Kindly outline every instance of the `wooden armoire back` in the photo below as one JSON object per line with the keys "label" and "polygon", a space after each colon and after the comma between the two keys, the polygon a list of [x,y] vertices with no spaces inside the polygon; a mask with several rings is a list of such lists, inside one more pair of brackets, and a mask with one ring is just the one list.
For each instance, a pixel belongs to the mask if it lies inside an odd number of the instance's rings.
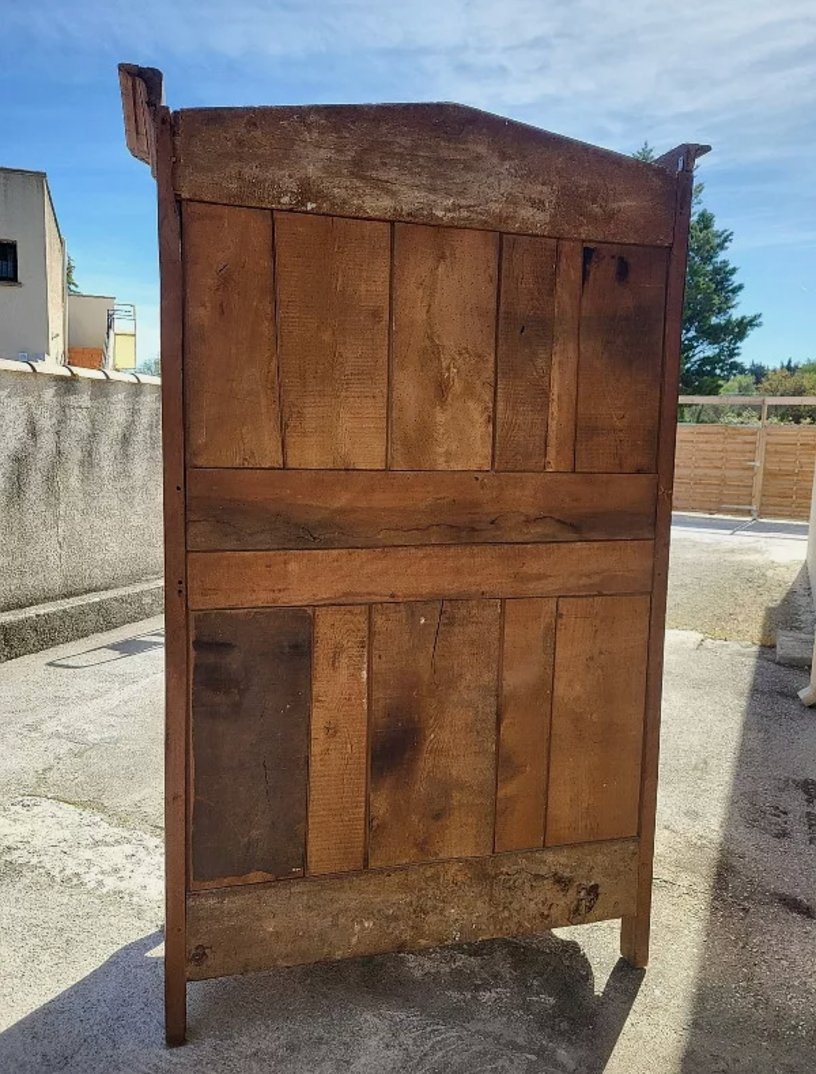
{"label": "wooden armoire back", "polygon": [[662,641],[682,282],[694,146],[650,165],[454,104],[166,111],[156,71],[122,68],[129,146],[153,165],[159,181],[167,518],[168,1033],[183,1038],[185,981],[324,959],[519,933],[607,918],[624,918],[624,954],[643,965],[647,952]]}

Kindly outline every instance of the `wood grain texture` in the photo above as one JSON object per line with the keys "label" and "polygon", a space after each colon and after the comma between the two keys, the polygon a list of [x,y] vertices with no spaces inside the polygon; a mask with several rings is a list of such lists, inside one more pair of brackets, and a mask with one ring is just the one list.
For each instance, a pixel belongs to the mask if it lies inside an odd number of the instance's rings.
{"label": "wood grain texture", "polygon": [[647,594],[614,597],[562,598],[558,602],[546,833],[547,846],[637,835],[638,829],[650,599]]}
{"label": "wood grain texture", "polygon": [[405,104],[397,105],[345,105],[183,110],[175,114],[177,125],[176,183],[180,196],[199,200],[358,217],[368,217],[602,241],[668,245],[671,241],[674,204],[674,179],[665,169],[475,109],[453,104]]}
{"label": "wood grain texture", "polygon": [[258,611],[210,612],[192,617],[192,749],[194,797],[191,826],[193,883],[233,881],[299,875],[304,871],[310,690],[311,616],[305,609],[266,609]]}
{"label": "wood grain texture", "polygon": [[183,280],[180,231],[180,208],[173,193],[171,175],[173,154],[172,121],[168,109],[158,110],[155,130],[148,140],[155,148],[158,191],[158,230],[160,277],[160,300],[164,549],[165,676],[164,759],[165,878],[165,942],[164,979],[166,1040],[173,1046],[183,1043],[186,1033],[186,884],[188,867],[186,774],[188,730],[188,688],[189,666],[185,533],[185,432],[183,402]]}
{"label": "wood grain texture", "polygon": [[432,469],[491,469],[497,284],[499,239],[496,233],[398,224],[394,228],[392,373],[391,384],[390,468],[401,470]]}
{"label": "wood grain texture", "polygon": [[649,591],[652,565],[652,541],[590,541],[533,545],[488,545],[260,552],[198,552],[188,554],[189,606],[198,609],[339,604],[423,600],[444,598],[517,597],[643,592]]}
{"label": "wood grain texture", "polygon": [[366,841],[368,742],[368,608],[363,606],[316,608],[314,614],[314,650],[312,674],[312,704],[309,761],[309,782],[307,868],[311,875],[361,869],[365,866]]}
{"label": "wood grain texture", "polygon": [[681,361],[681,332],[687,261],[689,227],[694,183],[694,156],[684,162],[685,169],[676,178],[676,207],[674,237],[668,272],[657,464],[659,483],[656,517],[656,542],[653,574],[646,687],[646,708],[641,773],[639,824],[640,847],[637,910],[634,915],[624,915],[621,927],[621,953],[633,966],[646,967],[649,957],[652,886],[658,776],[664,643],[671,526],[672,492],[677,421],[677,406]]}
{"label": "wood grain texture", "polygon": [[576,410],[577,404],[583,248],[581,242],[560,240],[557,249],[554,312],[554,322],[545,467],[548,471],[567,472],[575,470]]}
{"label": "wood grain texture", "polygon": [[474,472],[401,472],[303,471],[239,469],[193,469],[188,473],[187,528],[189,549],[201,551],[370,547],[430,544],[526,543],[652,537],[656,483],[654,475],[497,474]]}
{"label": "wood grain texture", "polygon": [[369,865],[375,867],[448,857],[488,854],[492,851],[495,798],[495,738],[500,632],[500,602],[494,601],[438,601],[410,604],[376,605],[372,610],[371,751]]}
{"label": "wood grain texture", "polygon": [[287,213],[274,213],[275,249],[279,312],[279,354],[285,465],[294,468],[380,469],[385,467],[386,435],[390,250],[390,227],[385,223]]}
{"label": "wood grain texture", "polygon": [[668,251],[655,248],[585,246],[582,288],[575,459],[576,471],[617,472],[656,472]]}
{"label": "wood grain texture", "polygon": [[504,601],[495,836],[495,851],[519,850],[543,846],[548,768],[556,604],[556,600],[523,599]]}
{"label": "wood grain texture", "polygon": [[547,426],[554,324],[556,242],[550,239],[508,235],[502,238],[500,293],[498,314],[494,469],[501,471],[544,471],[546,462]]}
{"label": "wood grain texture", "polygon": [[191,894],[189,898],[188,973],[191,981],[313,962],[540,932],[551,928],[616,918],[633,910],[636,881],[637,840],[630,840],[498,855],[479,859],[425,863],[413,866],[316,879],[311,878]]}
{"label": "wood grain texture", "polygon": [[281,466],[282,458],[274,300],[272,215],[265,211],[185,202],[183,209],[185,291],[184,318],[184,352],[188,464],[196,466]]}

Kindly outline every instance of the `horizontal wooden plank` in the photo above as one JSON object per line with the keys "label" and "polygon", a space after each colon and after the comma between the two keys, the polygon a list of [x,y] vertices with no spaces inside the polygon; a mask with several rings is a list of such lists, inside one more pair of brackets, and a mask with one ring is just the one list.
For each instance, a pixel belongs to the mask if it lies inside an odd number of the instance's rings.
{"label": "horizontal wooden plank", "polygon": [[281,605],[313,605],[471,598],[642,593],[650,590],[653,547],[652,541],[610,541],[548,544],[449,546],[445,547],[246,552],[195,552],[188,555],[188,587],[190,608],[247,608]]}
{"label": "horizontal wooden plank", "polygon": [[188,548],[201,551],[363,547],[426,544],[519,543],[652,537],[657,479],[652,475],[582,475],[554,473],[406,472],[301,471],[192,469],[187,480]]}
{"label": "horizontal wooden plank", "polygon": [[743,396],[735,395],[713,396],[681,395],[678,400],[680,405],[694,404],[727,406],[736,404],[741,405],[745,404],[759,406],[765,401],[769,407],[783,405],[793,405],[816,406],[816,396]]}
{"label": "horizontal wooden plank", "polygon": [[196,980],[298,964],[540,932],[555,927],[616,918],[635,912],[638,842],[634,839],[504,854],[467,860],[451,860],[323,878],[311,878],[189,894],[187,901],[188,979]]}
{"label": "horizontal wooden plank", "polygon": [[539,235],[668,246],[672,240],[676,178],[670,171],[482,111],[454,104],[379,104],[184,110],[176,113],[175,186],[180,197],[227,204],[465,227],[473,227]]}

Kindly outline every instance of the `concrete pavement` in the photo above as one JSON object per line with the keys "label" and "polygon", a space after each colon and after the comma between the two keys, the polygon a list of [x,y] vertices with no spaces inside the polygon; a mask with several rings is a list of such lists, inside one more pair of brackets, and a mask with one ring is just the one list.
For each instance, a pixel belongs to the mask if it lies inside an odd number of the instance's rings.
{"label": "concrete pavement", "polygon": [[807,525],[803,523],[728,518],[720,516],[674,515],[669,588],[668,627],[697,630],[710,637],[743,641],[770,646],[775,644],[777,629],[784,629],[813,634],[813,607],[805,562]]}
{"label": "concrete pavement", "polygon": [[816,987],[812,966],[816,945],[816,716],[795,698],[807,672],[777,666],[768,651],[683,630],[668,634],[653,959],[645,976],[617,961],[617,924],[607,923],[528,939],[468,945],[417,955],[393,955],[198,984],[189,987],[190,1044],[173,1052],[163,1048],[161,1002],[162,857],[161,852],[161,621],[151,620],[0,666],[0,846],[0,1073],[13,1074],[255,1073],[277,1071],[438,1074],[603,1072],[614,1074],[805,1074],[814,1068]]}

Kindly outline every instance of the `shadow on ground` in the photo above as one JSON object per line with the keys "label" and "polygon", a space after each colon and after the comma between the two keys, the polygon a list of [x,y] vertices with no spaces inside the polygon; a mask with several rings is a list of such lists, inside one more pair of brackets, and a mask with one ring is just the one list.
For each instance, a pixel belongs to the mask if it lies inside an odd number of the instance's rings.
{"label": "shadow on ground", "polygon": [[47,666],[64,669],[81,670],[135,656],[164,647],[164,629],[158,630],[110,642],[105,645],[96,647],[48,662]]}
{"label": "shadow on ground", "polygon": [[[683,1074],[715,1074],[744,1071],[753,1074],[807,1074],[816,1069],[816,982],[812,970],[816,947],[816,710],[806,709],[797,700],[790,669],[775,665],[771,649],[758,649],[715,870],[713,888],[695,986],[691,1020],[681,1070]],[[808,580],[799,575],[780,606],[766,609],[765,628],[769,635],[786,619],[789,600],[799,601]]]}
{"label": "shadow on ground", "polygon": [[618,961],[601,994],[596,996],[592,970],[578,943],[546,934],[534,939],[463,945],[421,955],[388,955],[197,984],[189,987],[190,1046],[169,1051],[163,1047],[161,1003],[162,960],[150,955],[162,938],[157,932],[122,948],[99,968],[0,1035],[0,1070],[24,1074],[47,1071],[117,1074],[192,1070],[209,1072],[290,1070],[321,1074],[340,1070],[378,1074],[386,1071],[541,1074],[569,1071],[602,1074],[640,987],[643,974]]}

